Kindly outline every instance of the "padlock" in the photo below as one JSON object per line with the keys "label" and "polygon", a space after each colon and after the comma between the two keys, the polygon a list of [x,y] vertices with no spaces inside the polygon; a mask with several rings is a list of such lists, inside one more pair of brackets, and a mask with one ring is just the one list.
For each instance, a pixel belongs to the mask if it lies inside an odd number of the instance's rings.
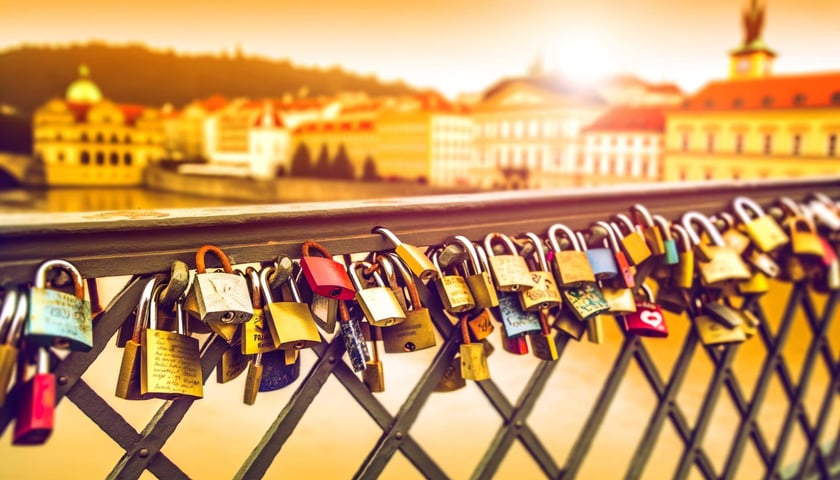
{"label": "padlock", "polygon": [[250,356],[242,353],[242,348],[237,342],[227,348],[222,354],[216,367],[216,382],[222,384],[232,381],[239,377],[248,367],[250,360]]}
{"label": "padlock", "polygon": [[[328,298],[335,298],[341,300],[353,300],[355,296],[355,290],[344,266],[334,260],[327,249],[313,241],[307,241],[302,244],[302,256],[300,260],[300,267],[313,292]],[[324,257],[309,256],[312,249],[320,253]]]}
{"label": "padlock", "polygon": [[[765,214],[759,205],[751,199],[740,195],[732,200],[732,207],[735,215],[739,221],[743,224],[746,231],[753,243],[763,252],[771,252],[788,243],[790,239],[772,216]],[[752,211],[752,216],[748,211]]]}
{"label": "padlock", "polygon": [[259,385],[258,392],[268,392],[275,391],[290,385],[299,378],[300,372],[300,357],[298,356],[293,363],[288,364],[287,351],[281,350],[264,353],[261,358],[262,372]]}
{"label": "padlock", "polygon": [[586,322],[579,319],[574,315],[565,309],[559,309],[555,316],[554,327],[565,334],[578,341],[580,341],[586,330]]}
{"label": "padlock", "polygon": [[536,357],[546,361],[555,361],[559,358],[554,337],[551,332],[548,322],[548,309],[544,309],[539,312],[540,317],[541,331],[538,333],[532,333],[528,334],[530,341],[531,348]]}
{"label": "padlock", "polygon": [[471,337],[474,341],[480,341],[486,339],[495,329],[493,322],[495,317],[490,309],[476,309],[459,314],[459,318],[466,318]]}
{"label": "padlock", "polygon": [[761,251],[751,246],[743,255],[744,260],[751,266],[770,278],[776,278],[781,272],[781,268],[775,259],[769,254]]}
{"label": "padlock", "polygon": [[769,282],[767,276],[760,271],[754,270],[750,279],[743,281],[737,283],[738,292],[742,295],[759,295],[767,293],[770,288]]}
{"label": "padlock", "polygon": [[[203,245],[196,253],[196,272],[191,293],[194,297],[198,318],[205,323],[215,322],[228,324],[235,323],[244,323],[253,316],[253,309],[247,284],[244,277],[235,274],[228,258],[220,248],[212,245]],[[216,255],[222,264],[223,272],[214,272],[210,273],[206,272],[205,259],[208,252]]]}
{"label": "padlock", "polygon": [[425,282],[434,279],[439,274],[429,258],[425,255],[421,249],[415,246],[403,243],[393,232],[381,226],[373,227],[372,233],[378,233],[382,235],[392,243],[395,247],[394,251],[402,260],[413,274],[417,276],[421,281]]}
{"label": "padlock", "polygon": [[512,337],[530,332],[535,332],[540,330],[540,325],[537,313],[533,311],[526,311],[521,308],[518,295],[514,292],[499,292],[499,305],[495,315],[501,322],[507,336]]}
{"label": "padlock", "polygon": [[665,254],[665,247],[662,233],[659,226],[655,223],[653,216],[645,206],[641,204],[634,204],[629,209],[636,226],[636,230],[641,232],[651,252],[652,256],[661,256]]}
{"label": "padlock", "polygon": [[[92,317],[90,303],[85,298],[83,278],[75,266],[64,260],[48,260],[40,265],[35,276],[34,284],[29,293],[29,313],[24,332],[25,341],[46,346],[52,346],[85,352],[90,351],[93,345]],[[61,269],[70,274],[73,280],[75,296],[56,290],[47,288],[47,272],[52,269]]]}
{"label": "padlock", "polygon": [[[749,269],[737,252],[725,244],[719,232],[708,217],[698,211],[690,211],[682,214],[681,221],[695,247],[695,254],[696,264],[703,282],[710,287],[716,287],[721,286],[723,282],[749,279],[751,275]],[[699,236],[692,226],[698,223],[710,240],[710,244],[701,243]]]}
{"label": "padlock", "polygon": [[743,329],[739,327],[735,328],[728,328],[719,322],[713,319],[708,314],[700,314],[693,317],[693,323],[702,343],[707,346],[742,342],[746,340],[746,335]]}
{"label": "padlock", "polygon": [[507,352],[516,355],[525,355],[529,353],[529,350],[527,338],[527,334],[522,334],[511,336],[507,335],[503,328],[500,332],[502,348]]}
{"label": "padlock", "polygon": [[372,263],[361,261],[355,261],[350,264],[347,270],[356,291],[355,299],[362,309],[367,320],[372,326],[381,326],[386,327],[398,324],[405,320],[405,313],[393,293],[385,284],[378,272],[372,270],[371,275],[375,283],[374,287],[365,288],[359,275],[359,270],[366,270],[372,268]]}
{"label": "padlock", "polygon": [[394,261],[400,264],[407,271],[409,278],[413,276],[399,256],[392,252],[386,254],[376,253],[372,253],[370,262],[374,265],[373,269],[378,272],[404,312],[409,309],[404,287],[399,282]]}
{"label": "padlock", "polygon": [[275,267],[267,266],[260,271],[260,284],[263,294],[265,304],[264,311],[264,321],[268,323],[269,331],[277,348],[285,350],[311,348],[322,341],[308,305],[302,302],[292,274],[285,283],[289,286],[289,290],[293,301],[274,301],[270,286],[269,278]]}
{"label": "padlock", "polygon": [[822,289],[821,291],[829,292],[831,291],[840,290],[840,261],[834,248],[828,240],[820,235],[820,240],[823,247],[823,254],[820,259],[820,264],[822,268],[818,270],[818,274],[813,281],[816,289],[818,284]]}
{"label": "padlock", "polygon": [[481,343],[471,343],[468,331],[467,323],[465,319],[461,319],[460,324],[460,329],[462,340],[459,350],[460,355],[461,377],[467,380],[481,381],[490,378],[489,369],[484,345]]}
{"label": "padlock", "polygon": [[679,260],[677,246],[671,232],[671,222],[661,215],[653,215],[652,217],[661,236],[664,252],[662,262],[665,265],[675,265]]}
{"label": "padlock", "polygon": [[498,295],[489,271],[483,267],[476,248],[472,241],[461,235],[457,235],[452,237],[451,241],[461,246],[466,254],[465,260],[461,263],[464,267],[464,276],[469,289],[474,299],[476,308],[492,308],[498,306]]}
{"label": "padlock", "polygon": [[747,249],[752,243],[751,239],[741,230],[735,220],[734,216],[728,212],[720,212],[710,219],[721,223],[719,230],[726,245],[728,245],[739,253],[743,255]]}
{"label": "padlock", "polygon": [[599,314],[594,316],[585,322],[585,328],[587,336],[587,340],[591,343],[598,344],[604,344],[604,332],[603,327],[604,315]]}
{"label": "padlock", "polygon": [[434,392],[448,392],[457,390],[465,387],[466,383],[460,372],[460,355],[454,355],[446,367],[438,382],[434,388]]}
{"label": "padlock", "polygon": [[[186,316],[183,310],[183,302],[179,300],[176,304],[177,332],[157,330],[156,315],[150,314],[153,306],[150,306],[149,327],[141,331],[141,395],[152,398],[173,399],[185,397],[197,399],[203,397],[203,379],[198,340],[190,336],[186,329]],[[164,286],[158,284],[153,291],[153,301],[158,297]]]}
{"label": "padlock", "polygon": [[380,262],[386,263],[390,262],[401,277],[408,293],[409,307],[405,311],[406,317],[404,321],[400,323],[381,330],[384,350],[387,353],[394,353],[411,352],[436,346],[435,332],[429,310],[423,306],[413,277],[396,254],[389,254],[381,258]]}
{"label": "padlock", "polygon": [[636,311],[623,316],[625,329],[628,333],[646,337],[667,337],[668,333],[664,315],[661,309],[657,304],[649,287],[643,284],[640,289],[646,298],[642,300],[636,300]]}
{"label": "padlock", "polygon": [[811,257],[822,257],[824,253],[821,241],[814,224],[805,217],[800,216],[798,217],[791,217],[786,221],[786,225],[790,234],[791,247],[793,254]]}
{"label": "padlock", "polygon": [[840,216],[835,202],[829,197],[823,193],[819,192],[813,192],[809,200],[808,205],[809,210],[814,216],[816,223],[825,226],[830,232],[840,231]]}
{"label": "padlock", "polygon": [[242,355],[255,355],[259,353],[265,353],[279,348],[279,345],[274,343],[274,337],[268,324],[265,319],[259,272],[252,267],[247,267],[245,274],[247,276],[249,285],[251,292],[251,299],[254,309],[254,313],[251,319],[242,324],[242,330],[240,342]]}
{"label": "padlock", "polygon": [[635,277],[636,269],[630,264],[624,251],[621,249],[616,228],[612,224],[602,221],[596,221],[592,226],[593,231],[601,229],[605,235],[605,241],[609,247],[614,257],[618,273],[618,277],[625,287],[633,289],[636,285]]}
{"label": "padlock", "polygon": [[645,238],[635,227],[631,219],[626,215],[622,213],[618,213],[611,218],[615,221],[614,228],[629,262],[634,265],[639,265],[652,256],[652,251]]}
{"label": "padlock", "polygon": [[728,328],[735,328],[740,326],[743,320],[737,309],[733,308],[728,301],[724,301],[724,298],[719,295],[706,292],[706,294],[701,296],[702,301],[701,306],[702,313],[706,315]]}
{"label": "padlock", "polygon": [[[581,231],[576,231],[576,237],[581,248],[586,254],[588,259],[596,280],[603,280],[615,277],[618,273],[618,267],[615,256],[612,250],[606,246],[608,245],[606,238],[602,247],[590,247],[584,235]],[[590,228],[591,234],[595,232]]]}
{"label": "padlock", "polygon": [[[507,235],[497,232],[492,232],[485,235],[483,243],[485,252],[488,257],[491,274],[498,291],[503,292],[516,292],[534,287],[525,259],[519,255],[513,242]],[[493,241],[500,241],[507,253],[498,255],[493,250]]]}
{"label": "padlock", "polygon": [[615,287],[604,286],[600,289],[603,297],[609,306],[609,311],[614,314],[630,313],[635,312],[637,303],[632,289],[624,287],[613,288]]}
{"label": "padlock", "polygon": [[355,372],[363,371],[366,367],[366,362],[371,359],[357,318],[351,316],[345,302],[340,300],[339,305],[339,324],[340,330],[351,365]]}
{"label": "padlock", "polygon": [[263,370],[262,359],[263,353],[257,353],[249,360],[243,396],[243,402],[247,405],[254,405],[256,400],[257,394],[262,380]]}
{"label": "padlock", "polygon": [[13,445],[43,445],[53,432],[56,397],[56,377],[51,371],[49,348],[42,346],[37,346],[36,372],[32,378],[26,380],[26,374],[29,352],[24,351],[18,362],[17,382],[21,385],[17,405],[17,411],[12,442]]}
{"label": "padlock", "polygon": [[19,350],[19,344],[28,310],[28,297],[24,291],[18,291],[14,286],[6,286],[2,307],[0,311],[0,408],[4,404],[13,373],[18,362]]}
{"label": "padlock", "polygon": [[685,227],[674,222],[671,226],[672,234],[675,238],[678,244],[678,263],[674,266],[673,275],[673,283],[678,287],[684,289],[690,289],[694,285],[695,269],[694,246],[692,243],[692,239]]}
{"label": "padlock", "polygon": [[686,290],[675,285],[660,285],[656,298],[657,304],[663,309],[678,314],[683,312],[688,308],[689,298],[688,300]]}
{"label": "padlock", "polygon": [[335,298],[328,298],[313,292],[309,283],[305,279],[301,280],[302,272],[299,270],[295,280],[304,303],[308,303],[314,320],[317,326],[326,334],[333,334],[335,331],[338,313],[338,300]]}
{"label": "padlock", "polygon": [[587,283],[578,287],[562,289],[561,293],[565,299],[565,304],[574,315],[581,321],[586,321],[596,316],[609,311],[609,305],[604,298],[599,288],[594,283]]}
{"label": "padlock", "polygon": [[537,311],[561,306],[562,299],[555,280],[546,260],[542,240],[535,234],[527,231],[520,236],[532,245],[533,251],[529,258],[534,260],[535,268],[530,269],[531,278],[535,286],[526,290],[519,291],[518,295],[522,309],[528,311]]}
{"label": "padlock", "polygon": [[371,344],[372,358],[366,362],[366,366],[362,374],[362,380],[371,393],[379,393],[385,390],[383,365],[379,358],[377,343],[381,335],[379,334],[380,328],[376,326],[371,326]]}
{"label": "padlock", "polygon": [[[553,251],[553,259],[554,273],[559,287],[564,288],[574,287],[595,281],[595,276],[588,258],[579,243],[575,233],[568,227],[560,223],[551,225],[548,230],[547,237]],[[558,232],[568,240],[571,250],[562,250],[558,234]]]}
{"label": "padlock", "polygon": [[451,274],[447,271],[441,270],[438,261],[439,250],[431,253],[431,258],[435,267],[439,269],[439,274],[434,281],[435,286],[441,301],[444,307],[448,312],[457,313],[469,310],[475,307],[475,300],[468,286],[464,277],[458,274]]}
{"label": "padlock", "polygon": [[160,281],[156,276],[147,281],[138,303],[134,317],[132,337],[125,344],[115,391],[115,396],[128,400],[140,400],[145,398],[141,393],[141,332],[148,327],[150,315],[157,315],[157,301],[152,297]]}

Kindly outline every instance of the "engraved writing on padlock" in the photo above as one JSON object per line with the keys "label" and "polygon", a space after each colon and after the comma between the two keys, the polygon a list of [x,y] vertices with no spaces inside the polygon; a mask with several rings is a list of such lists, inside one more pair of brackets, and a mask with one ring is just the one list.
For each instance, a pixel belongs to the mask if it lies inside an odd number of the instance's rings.
{"label": "engraved writing on padlock", "polygon": [[[222,250],[212,245],[204,245],[196,252],[196,273],[193,285],[193,293],[199,319],[204,322],[241,323],[248,321],[253,315],[253,308],[247,283],[244,277],[234,274],[229,260]],[[207,253],[213,253],[220,259],[224,271],[208,273],[205,266],[205,258]]]}
{"label": "engraved writing on padlock", "polygon": [[286,352],[282,350],[277,350],[262,354],[261,362],[262,366],[262,374],[258,390],[260,392],[266,392],[275,391],[285,387],[293,383],[300,376],[300,360],[299,356],[292,365],[287,363]]}
{"label": "engraved writing on padlock", "polygon": [[[562,224],[553,224],[548,231],[548,239],[553,250],[554,271],[559,287],[572,287],[595,281],[595,276],[588,258],[579,243],[576,234],[568,227]],[[558,234],[566,238],[569,242],[571,247],[567,250],[562,250]]]}
{"label": "engraved writing on padlock", "polygon": [[456,274],[448,274],[448,272],[441,270],[438,262],[439,252],[435,251],[431,256],[433,262],[439,273],[438,277],[434,280],[434,284],[444,308],[448,311],[453,313],[457,313],[469,310],[475,307],[475,300],[463,276]]}
{"label": "engraved writing on padlock", "polygon": [[466,254],[466,259],[463,263],[464,267],[464,273],[467,285],[474,299],[475,307],[480,308],[492,308],[498,306],[498,295],[489,271],[485,270],[477,252],[475,245],[467,238],[461,235],[452,236],[452,241],[461,246]]}
{"label": "engraved writing on padlock", "polygon": [[[40,265],[35,275],[34,286],[29,293],[29,316],[25,326],[24,335],[27,341],[47,346],[66,346],[72,350],[87,352],[92,348],[93,340],[92,318],[90,303],[85,299],[83,278],[75,266],[65,260],[48,260]],[[74,283],[75,296],[60,291],[47,288],[47,272],[53,268],[65,270],[70,273]]]}
{"label": "engraved writing on padlock", "polygon": [[[490,232],[484,238],[484,250],[488,257],[491,273],[498,291],[517,291],[532,288],[534,285],[524,258],[518,255],[516,248],[513,242],[507,235],[496,232]],[[493,241],[500,241],[508,253],[500,255],[496,255],[493,250]]]}
{"label": "engraved writing on padlock", "polygon": [[495,328],[492,321],[494,318],[491,309],[479,309],[463,313],[467,318],[468,327],[472,337],[475,341],[480,341],[488,337],[493,332]]}
{"label": "engraved writing on padlock", "polygon": [[241,343],[241,353],[244,355],[255,355],[259,353],[263,353],[277,349],[279,345],[274,343],[274,337],[271,332],[270,326],[265,320],[259,274],[257,270],[249,266],[245,273],[249,280],[252,297],[252,302],[254,309],[254,315],[246,322],[242,324]]}
{"label": "engraved writing on padlock", "polygon": [[366,288],[362,285],[359,275],[359,270],[369,269],[373,266],[369,262],[358,261],[352,262],[348,270],[349,275],[356,291],[356,301],[362,309],[366,318],[371,325],[386,327],[398,324],[405,320],[405,313],[391,290],[385,286],[384,282],[380,275],[374,270],[371,274],[377,286]]}
{"label": "engraved writing on padlock", "polygon": [[508,336],[514,336],[531,332],[535,332],[541,330],[538,314],[532,311],[525,311],[521,308],[517,294],[512,292],[500,292],[499,297],[499,316],[503,325],[505,332]]}
{"label": "engraved writing on padlock", "polygon": [[554,277],[550,271],[545,255],[545,251],[542,244],[542,240],[535,234],[531,232],[527,232],[522,235],[533,247],[533,252],[531,256],[534,260],[536,268],[530,271],[531,278],[535,286],[529,289],[520,291],[519,294],[520,303],[523,310],[538,311],[559,306],[562,302],[562,298],[558,289]]}
{"label": "engraved writing on padlock", "polygon": [[406,319],[400,323],[381,330],[385,353],[411,352],[436,346],[435,332],[429,310],[423,306],[415,283],[410,273],[395,254],[390,254],[385,257],[391,262],[403,280],[408,291],[409,308],[405,311]]}

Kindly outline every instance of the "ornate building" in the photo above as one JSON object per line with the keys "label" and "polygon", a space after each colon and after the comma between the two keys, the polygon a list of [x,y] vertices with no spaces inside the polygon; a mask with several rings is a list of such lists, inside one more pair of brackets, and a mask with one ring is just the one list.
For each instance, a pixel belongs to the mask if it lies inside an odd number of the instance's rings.
{"label": "ornate building", "polygon": [[105,99],[98,87],[90,78],[88,68],[82,64],[80,68],[80,77],[67,88],[65,98],[52,99],[35,111],[33,119],[34,153],[44,164],[47,185],[140,185],[143,180],[143,173],[147,165],[163,156],[163,130],[158,110],[130,104],[118,104]]}

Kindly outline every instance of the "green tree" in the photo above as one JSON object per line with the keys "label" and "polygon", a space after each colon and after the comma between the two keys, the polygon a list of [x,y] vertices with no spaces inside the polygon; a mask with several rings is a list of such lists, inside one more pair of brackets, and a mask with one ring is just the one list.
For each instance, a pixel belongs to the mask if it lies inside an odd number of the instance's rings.
{"label": "green tree", "polygon": [[346,151],[344,144],[340,144],[339,148],[333,161],[332,167],[334,178],[343,179],[355,179],[355,172],[352,164]]}
{"label": "green tree", "polygon": [[322,143],[321,149],[314,168],[313,172],[313,176],[325,178],[330,178],[334,177],[334,173],[331,168],[327,145]]}
{"label": "green tree", "polygon": [[376,164],[372,156],[368,154],[364,162],[363,167],[362,180],[369,181],[376,181],[380,180],[377,169]]}
{"label": "green tree", "polygon": [[290,171],[290,175],[300,177],[311,176],[312,172],[312,164],[309,149],[305,143],[301,142],[298,145],[293,156]]}

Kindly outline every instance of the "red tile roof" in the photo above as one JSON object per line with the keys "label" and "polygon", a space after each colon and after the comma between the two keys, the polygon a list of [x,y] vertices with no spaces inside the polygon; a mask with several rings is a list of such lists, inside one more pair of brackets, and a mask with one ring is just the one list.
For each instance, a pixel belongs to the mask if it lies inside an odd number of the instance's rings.
{"label": "red tile roof", "polygon": [[590,125],[582,130],[586,133],[621,132],[640,132],[663,133],[665,125],[665,117],[661,108],[657,107],[616,107],[609,110],[599,117]]}
{"label": "red tile roof", "polygon": [[75,121],[77,123],[85,123],[87,114],[92,105],[88,103],[67,102],[67,107],[73,112]]}
{"label": "red tile roof", "polygon": [[374,123],[371,121],[352,121],[334,120],[336,121],[322,122],[316,121],[301,123],[293,132],[298,134],[303,133],[328,132],[336,131],[349,132],[368,132],[374,130]]}
{"label": "red tile roof", "polygon": [[225,107],[228,103],[228,100],[224,96],[218,95],[213,95],[202,101],[201,104],[206,111],[211,112],[218,110]]}
{"label": "red tile roof", "polygon": [[840,108],[840,72],[776,76],[754,79],[717,81],[709,83],[683,104],[682,110],[702,111],[707,110],[742,110],[800,108],[820,108],[831,107]]}
{"label": "red tile roof", "polygon": [[144,109],[142,106],[134,104],[120,104],[118,106],[122,112],[124,116],[126,125],[134,125],[136,121],[142,114]]}

